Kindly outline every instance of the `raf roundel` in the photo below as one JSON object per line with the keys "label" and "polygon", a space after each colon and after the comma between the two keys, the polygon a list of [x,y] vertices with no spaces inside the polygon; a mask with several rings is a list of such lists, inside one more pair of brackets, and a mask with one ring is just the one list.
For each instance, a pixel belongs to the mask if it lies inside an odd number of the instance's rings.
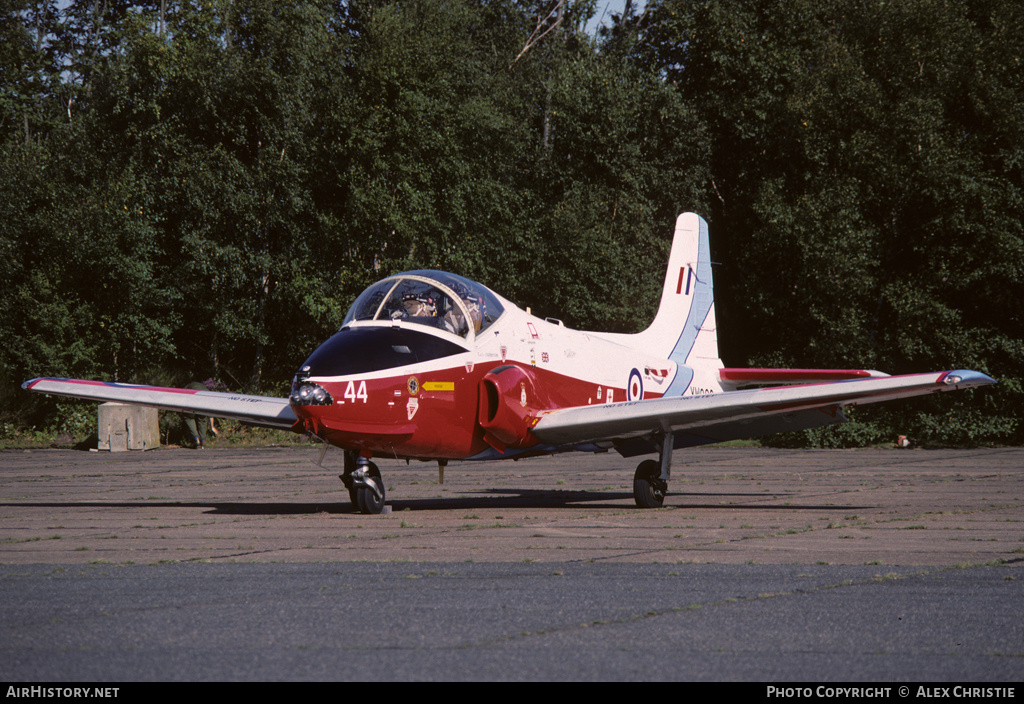
{"label": "raf roundel", "polygon": [[634,368],[630,374],[629,381],[627,387],[627,401],[635,401],[642,400],[644,394],[642,377],[638,370]]}

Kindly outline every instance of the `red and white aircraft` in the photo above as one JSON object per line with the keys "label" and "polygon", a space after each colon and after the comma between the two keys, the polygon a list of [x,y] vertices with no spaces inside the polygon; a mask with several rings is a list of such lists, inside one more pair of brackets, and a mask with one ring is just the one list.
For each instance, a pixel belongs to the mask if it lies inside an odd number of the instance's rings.
{"label": "red and white aircraft", "polygon": [[386,491],[373,455],[437,461],[442,469],[449,460],[486,460],[573,451],[617,451],[624,457],[655,453],[660,458],[641,461],[634,476],[634,500],[641,507],[661,507],[669,481],[672,449],[843,422],[842,407],[996,383],[984,373],[960,370],[893,376],[870,370],[726,369],[719,360],[707,223],[695,213],[679,215],[658,312],[650,327],[636,335],[575,331],[556,320],[537,318],[478,283],[453,274],[431,270],[410,271],[385,278],[366,289],[351,306],[339,331],[316,349],[296,373],[288,399],[53,378],[38,378],[23,383],[25,389],[51,394],[152,406],[309,433],[345,451],[343,480],[356,507],[366,514],[383,511]]}

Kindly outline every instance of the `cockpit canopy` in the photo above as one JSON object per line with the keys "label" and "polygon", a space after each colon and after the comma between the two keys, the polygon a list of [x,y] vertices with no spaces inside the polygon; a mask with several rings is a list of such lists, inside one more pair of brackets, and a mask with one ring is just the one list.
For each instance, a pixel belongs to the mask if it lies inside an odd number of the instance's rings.
{"label": "cockpit canopy", "polygon": [[416,270],[389,277],[367,288],[350,307],[343,322],[342,328],[355,322],[372,321],[421,325],[447,331],[472,342],[476,334],[490,326],[505,310],[498,299],[485,287],[466,278],[445,272],[432,270]]}

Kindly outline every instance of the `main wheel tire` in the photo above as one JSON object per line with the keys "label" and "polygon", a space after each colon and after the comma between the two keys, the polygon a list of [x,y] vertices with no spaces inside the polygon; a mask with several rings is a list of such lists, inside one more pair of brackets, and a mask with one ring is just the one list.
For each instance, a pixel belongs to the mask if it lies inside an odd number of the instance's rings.
{"label": "main wheel tire", "polygon": [[667,488],[660,478],[661,470],[659,462],[654,460],[645,460],[638,467],[635,473],[633,486],[634,498],[637,505],[642,508],[658,508],[662,507]]}
{"label": "main wheel tire", "polygon": [[374,484],[378,492],[379,496],[369,486],[358,485],[353,488],[354,498],[353,502],[360,512],[367,514],[379,514],[383,511],[385,504],[385,490],[381,475],[376,465],[371,462],[368,467],[366,481]]}

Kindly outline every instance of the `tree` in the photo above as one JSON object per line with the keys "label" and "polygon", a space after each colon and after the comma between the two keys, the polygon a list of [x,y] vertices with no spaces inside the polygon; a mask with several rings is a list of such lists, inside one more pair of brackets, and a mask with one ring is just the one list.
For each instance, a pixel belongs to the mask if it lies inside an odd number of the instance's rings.
{"label": "tree", "polygon": [[685,100],[653,74],[611,55],[605,56],[584,48],[561,68],[552,94],[551,141],[538,160],[545,207],[537,216],[544,236],[533,253],[535,276],[531,303],[539,310],[556,311],[574,325],[590,329],[635,332],[649,324],[655,313],[676,214],[685,210],[703,210],[702,190],[707,178],[702,124]]}
{"label": "tree", "polygon": [[[1011,2],[920,2],[908,3],[672,2],[652,3],[639,53],[645,63],[658,66],[696,106],[709,126],[715,195],[712,212],[720,256],[730,264],[719,279],[726,356],[739,353],[755,364],[876,366],[894,372],[960,366],[977,367],[1009,382],[998,391],[1001,406],[1019,407],[1022,331],[1017,316],[999,317],[1023,265],[1018,202],[1021,196],[1019,100],[1022,93],[1018,60],[1021,11]],[[1007,414],[992,407],[987,430],[977,422],[962,434],[1003,440],[1020,433]],[[889,416],[889,422],[934,439],[924,402]]]}
{"label": "tree", "polygon": [[222,375],[234,388],[280,392],[305,355],[341,323],[348,302],[375,278],[414,268],[454,269],[573,326],[629,332],[643,327],[653,314],[675,214],[696,209],[711,221],[722,356],[731,364],[874,367],[894,372],[970,365],[1001,379],[999,389],[934,406],[927,400],[859,421],[859,440],[901,433],[963,441],[1020,439],[1024,341],[1017,291],[1024,272],[1022,74],[1023,9],[1013,0],[843,1],[656,0],[627,7],[597,40],[580,31],[597,6],[593,0],[269,2],[5,1],[0,4],[0,320],[2,388],[35,374],[69,374],[142,381]]}

